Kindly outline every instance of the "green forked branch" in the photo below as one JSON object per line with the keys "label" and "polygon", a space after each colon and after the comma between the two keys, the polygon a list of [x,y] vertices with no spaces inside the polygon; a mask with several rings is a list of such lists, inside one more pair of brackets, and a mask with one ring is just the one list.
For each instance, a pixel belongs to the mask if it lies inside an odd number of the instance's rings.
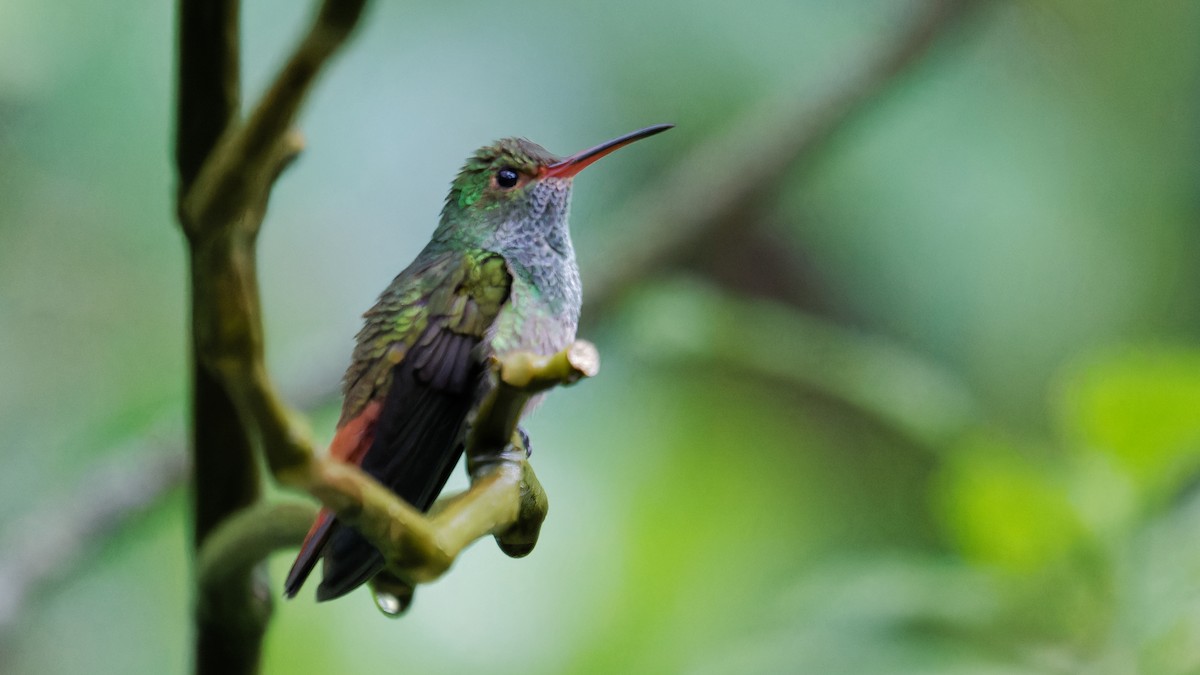
{"label": "green forked branch", "polygon": [[[598,354],[590,343],[579,341],[560,353],[545,357],[517,351],[495,361],[493,371],[497,385],[485,400],[471,430],[465,451],[472,485],[465,493],[441,499],[426,517],[353,465],[321,457],[293,442],[290,451],[303,450],[306,459],[275,475],[281,484],[308,492],[337,513],[339,518],[360,530],[383,553],[393,577],[410,582],[429,582],[441,576],[466,546],[484,535],[493,534],[502,550],[516,558],[531,552],[548,509],[547,498],[526,456],[526,449],[515,428],[521,412],[531,396],[554,386],[569,384],[598,372]],[[307,504],[259,502],[227,519],[208,537],[198,554],[197,572],[201,603],[220,592],[229,580],[250,571],[272,552],[299,544],[316,512]],[[269,412],[271,427],[290,426],[288,411],[279,408]],[[259,386],[248,379],[230,386],[251,388]],[[262,447],[268,456],[277,448],[268,442]],[[256,395],[270,397],[274,395],[264,391]]]}
{"label": "green forked branch", "polygon": [[181,0],[178,120],[176,156],[179,173],[178,215],[189,246],[191,264],[193,361],[192,480],[197,556],[196,673],[257,673],[273,595],[261,572],[261,562],[270,551],[299,544],[313,511],[311,507],[263,502],[255,452],[260,451],[277,483],[312,495],[346,523],[359,529],[384,555],[389,567],[377,585],[377,592],[393,592],[444,574],[464,546],[491,533],[505,552],[518,557],[532,550],[548,504],[514,428],[524,404],[537,392],[595,374],[599,361],[593,346],[580,341],[557,355],[510,354],[492,364],[496,387],[477,415],[466,449],[472,484],[464,494],[445,500],[426,517],[355,466],[316,456],[307,428],[284,402],[266,371],[255,255],[256,242],[274,180],[299,153],[303,144],[292,125],[319,72],[351,35],[365,8],[366,0],[323,0],[311,26],[247,120],[237,119],[239,91],[238,3],[234,0]]}

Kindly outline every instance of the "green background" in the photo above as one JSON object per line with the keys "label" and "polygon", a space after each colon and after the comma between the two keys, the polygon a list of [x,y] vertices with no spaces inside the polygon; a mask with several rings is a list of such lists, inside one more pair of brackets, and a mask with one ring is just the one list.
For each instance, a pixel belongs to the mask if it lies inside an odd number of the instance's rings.
{"label": "green background", "polygon": [[[475,546],[397,622],[381,618],[364,591],[336,603],[279,602],[266,647],[264,672],[585,673],[1184,673],[1200,671],[1200,383],[1200,4],[1191,0],[991,2],[940,41],[923,64],[861,117],[727,241],[645,281],[625,301],[586,321],[604,360],[600,377],[550,397],[527,424],[552,511],[533,556],[512,562],[486,540]],[[276,188],[259,250],[270,365],[290,390],[334,389],[363,310],[427,240],[451,176],[472,149],[500,136],[526,135],[562,155],[649,123],[674,121],[679,128],[600,162],[577,179],[572,224],[585,280],[652,224],[621,220],[622,207],[709,138],[728,133],[766,99],[812,106],[857,72],[920,11],[917,2],[804,0],[564,3],[375,3],[353,42],[322,79],[300,123],[309,147]],[[170,444],[185,415],[184,243],[173,221],[172,135],[174,19],[171,3],[5,2],[0,5],[0,478],[0,539],[25,514],[78,492],[97,467],[147,440]],[[7,673],[183,673],[187,669],[190,607],[186,495],[179,489],[30,602],[0,633],[0,671]],[[245,97],[253,101],[306,21],[308,8],[276,0],[247,3],[243,11]],[[318,437],[332,434],[336,401],[313,416]],[[291,555],[270,561],[278,585]]]}

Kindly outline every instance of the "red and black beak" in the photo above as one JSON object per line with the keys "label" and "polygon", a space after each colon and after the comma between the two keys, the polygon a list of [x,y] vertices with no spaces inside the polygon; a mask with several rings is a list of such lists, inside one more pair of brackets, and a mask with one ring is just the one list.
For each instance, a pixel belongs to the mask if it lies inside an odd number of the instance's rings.
{"label": "red and black beak", "polygon": [[570,156],[556,163],[547,166],[542,169],[539,177],[571,178],[595,161],[616,150],[637,141],[657,134],[672,128],[674,124],[660,124],[641,129],[616,138]]}

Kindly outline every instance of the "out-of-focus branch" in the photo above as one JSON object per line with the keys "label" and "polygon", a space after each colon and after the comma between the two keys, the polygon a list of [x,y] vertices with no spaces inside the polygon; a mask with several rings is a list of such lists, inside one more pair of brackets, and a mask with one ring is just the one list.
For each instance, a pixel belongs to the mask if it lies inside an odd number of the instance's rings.
{"label": "out-of-focus branch", "polygon": [[[14,627],[28,603],[80,565],[109,538],[116,536],[139,516],[154,509],[187,478],[189,466],[187,453],[181,439],[185,435],[176,411],[147,427],[135,439],[95,454],[115,458],[92,469],[72,487],[62,493],[48,498],[25,515],[5,524],[0,541],[0,643]],[[305,375],[304,381],[291,382],[289,398],[304,410],[312,410],[334,401],[339,372],[333,368],[317,373],[303,369],[293,371]]]}
{"label": "out-of-focus branch", "polygon": [[184,0],[179,3],[179,52],[177,94],[177,133],[175,151],[179,177],[180,196],[188,191],[219,138],[237,117],[240,98],[240,52],[238,44],[239,18],[239,0],[214,0],[208,1]]}
{"label": "out-of-focus branch", "polygon": [[90,471],[86,479],[69,492],[59,494],[23,516],[5,524],[4,537],[0,542],[0,644],[17,624],[26,604],[43,587],[70,576],[73,569],[90,557],[105,539],[117,533],[130,521],[154,507],[163,495],[180,484],[186,474],[187,460],[181,448],[149,439],[180,437],[178,425],[171,424],[146,431],[142,445],[135,452],[123,451],[118,458],[106,462]]}
{"label": "out-of-focus branch", "polygon": [[886,94],[894,90],[904,74],[911,71],[936,42],[983,0],[929,0],[910,25],[856,76],[846,79],[841,86],[812,105],[800,105],[793,98],[768,101],[731,125],[728,133],[702,142],[660,180],[652,182],[613,222],[638,223],[638,245],[630,247],[627,241],[611,241],[620,251],[600,249],[594,257],[605,264],[587,267],[585,320],[594,320],[638,282],[671,267],[721,234],[723,228],[746,226],[754,205],[767,201],[798,168],[812,164],[842,131],[860,117]]}
{"label": "out-of-focus branch", "polygon": [[225,520],[213,532],[198,552],[196,564],[199,605],[197,612],[206,613],[205,602],[221,595],[220,589],[241,576],[249,575],[271,553],[277,550],[296,546],[304,537],[318,512],[312,505],[304,503],[260,501]]}
{"label": "out-of-focus branch", "polygon": [[766,379],[795,385],[844,402],[924,448],[938,450],[986,424],[977,401],[966,387],[939,367],[887,340],[849,330],[778,303],[743,299],[696,279],[656,285],[637,296],[638,315],[651,318],[634,324],[634,344],[658,358],[719,361]]}
{"label": "out-of-focus branch", "polygon": [[[181,0],[179,4],[179,50],[177,104],[176,157],[178,175],[177,208],[184,231],[191,236],[198,226],[183,218],[182,202],[211,158],[219,139],[236,123],[240,95],[239,0]],[[229,396],[197,357],[197,333],[194,329],[190,368],[192,381],[191,428],[193,546],[198,548],[215,526],[230,514],[256,501],[260,493],[260,481],[248,430],[238,415]],[[195,668],[197,673],[255,673],[271,602],[253,575],[246,573],[227,589],[223,604],[225,616],[196,616]],[[192,273],[197,269],[197,250],[191,249]]]}

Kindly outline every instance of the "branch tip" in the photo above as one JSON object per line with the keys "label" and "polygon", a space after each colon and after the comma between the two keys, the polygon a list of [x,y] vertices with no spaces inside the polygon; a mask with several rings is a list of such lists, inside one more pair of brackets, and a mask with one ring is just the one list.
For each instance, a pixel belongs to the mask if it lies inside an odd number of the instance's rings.
{"label": "branch tip", "polygon": [[573,370],[579,376],[572,380],[572,383],[582,377],[593,377],[599,372],[600,362],[599,352],[591,342],[581,340],[575,342],[568,348],[566,357]]}

